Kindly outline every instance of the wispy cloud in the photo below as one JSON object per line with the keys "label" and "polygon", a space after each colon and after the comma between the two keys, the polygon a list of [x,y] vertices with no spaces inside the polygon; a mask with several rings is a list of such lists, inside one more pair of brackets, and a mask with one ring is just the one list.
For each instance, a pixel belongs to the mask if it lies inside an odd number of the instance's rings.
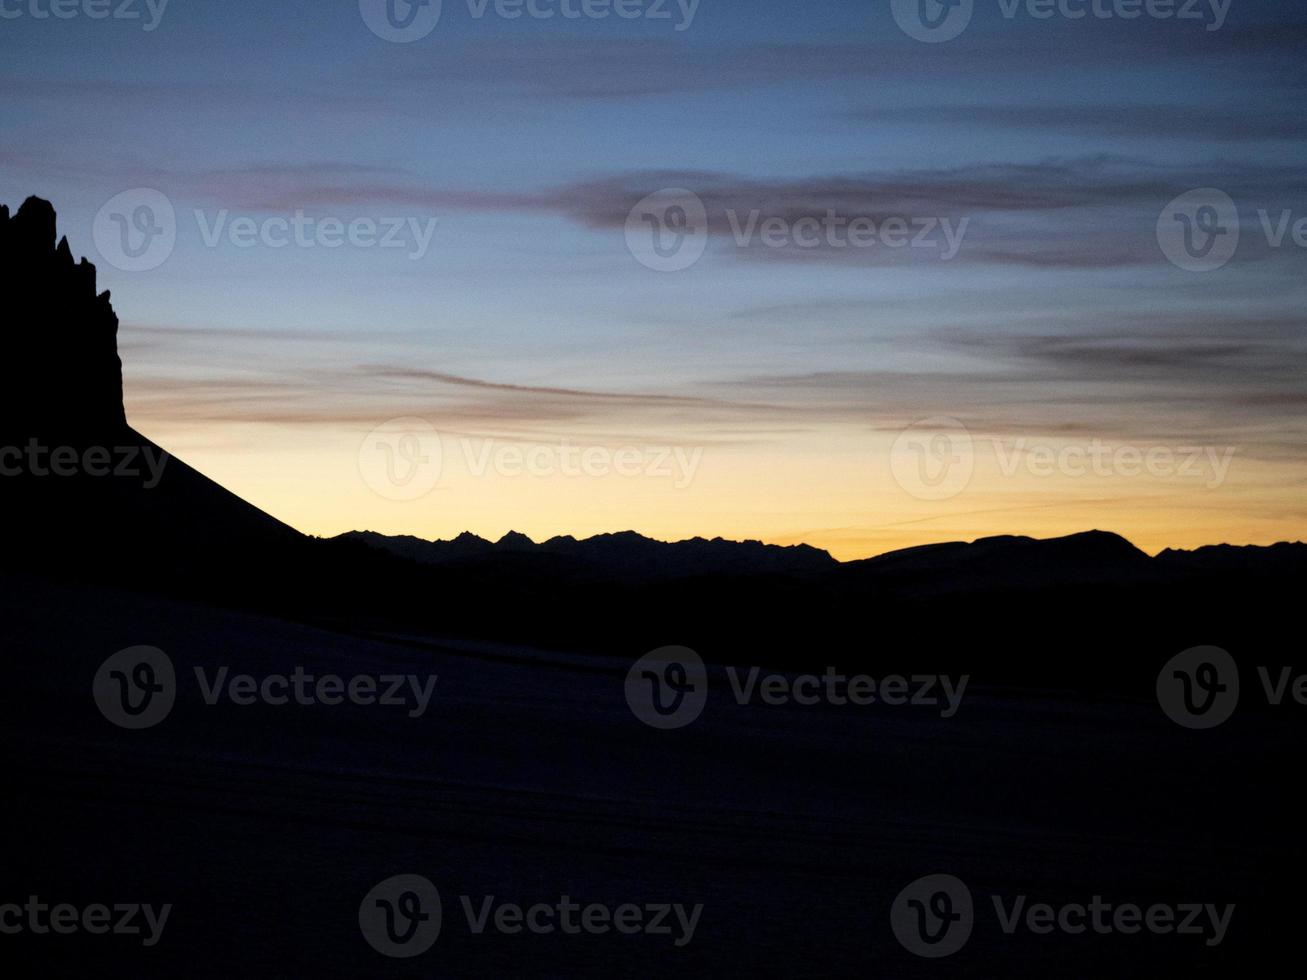
{"label": "wispy cloud", "polygon": [[866,107],[847,111],[840,117],[874,125],[975,126],[1073,134],[1094,138],[1110,137],[1181,140],[1205,145],[1301,140],[1307,138],[1307,115],[1286,105],[1255,105],[1222,103],[1187,105],[1165,102],[1138,104],[1117,102],[1109,104],[933,104]]}

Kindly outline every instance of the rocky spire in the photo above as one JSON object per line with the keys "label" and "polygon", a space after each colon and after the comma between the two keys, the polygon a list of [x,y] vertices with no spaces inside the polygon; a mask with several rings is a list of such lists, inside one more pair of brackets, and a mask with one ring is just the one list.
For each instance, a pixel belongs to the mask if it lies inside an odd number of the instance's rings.
{"label": "rocky spire", "polygon": [[118,323],[108,292],[96,295],[96,268],[84,259],[76,263],[66,238],[58,239],[56,213],[50,202],[31,196],[14,214],[0,205],[0,357],[0,429],[6,439],[35,436],[85,439],[126,426],[122,396],[122,373],[116,345]]}

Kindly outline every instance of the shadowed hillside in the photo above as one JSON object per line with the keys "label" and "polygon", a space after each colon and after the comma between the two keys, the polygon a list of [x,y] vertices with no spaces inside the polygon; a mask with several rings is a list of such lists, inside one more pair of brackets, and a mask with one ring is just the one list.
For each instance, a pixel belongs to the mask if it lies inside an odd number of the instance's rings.
{"label": "shadowed hillside", "polygon": [[116,344],[118,322],[107,291],[96,295],[96,268],[84,259],[75,264],[66,238],[57,238],[55,211],[48,202],[30,197],[15,214],[0,206],[0,291],[4,305],[4,384],[0,386],[0,465],[9,561],[88,573],[126,573],[166,580],[178,574],[206,579],[227,564],[247,562],[252,554],[282,548],[299,536],[290,528],[225,490],[132,429],[124,416],[121,363]]}

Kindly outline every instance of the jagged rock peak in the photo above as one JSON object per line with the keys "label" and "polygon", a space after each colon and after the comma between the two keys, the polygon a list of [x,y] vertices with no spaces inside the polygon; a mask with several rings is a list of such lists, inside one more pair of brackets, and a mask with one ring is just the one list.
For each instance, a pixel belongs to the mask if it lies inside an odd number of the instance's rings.
{"label": "jagged rock peak", "polygon": [[56,213],[51,203],[43,199],[33,196],[26,199],[10,222],[12,235],[17,238],[26,240],[28,246],[49,250],[54,248],[56,239]]}
{"label": "jagged rock peak", "polygon": [[76,262],[67,239],[58,237],[56,211],[49,201],[30,196],[15,213],[0,206],[0,293],[5,299],[3,326],[4,346],[0,361],[4,384],[0,384],[0,426],[11,436],[62,435],[71,439],[127,424],[123,409],[121,364],[116,346],[118,323],[106,292],[96,296],[96,267],[85,259]]}

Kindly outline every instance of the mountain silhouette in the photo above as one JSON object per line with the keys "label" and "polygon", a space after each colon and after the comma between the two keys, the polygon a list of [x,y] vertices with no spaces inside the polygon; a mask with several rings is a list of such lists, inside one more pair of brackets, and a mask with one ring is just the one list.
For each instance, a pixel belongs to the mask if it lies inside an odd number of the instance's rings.
{"label": "mountain silhouette", "polygon": [[494,543],[466,532],[449,541],[427,541],[411,536],[387,536],[368,531],[355,531],[339,536],[343,539],[363,543],[426,565],[440,565],[502,561],[515,554],[557,559],[578,572],[588,570],[597,575],[635,580],[663,579],[707,575],[772,575],[805,574],[829,570],[839,564],[827,552],[806,545],[778,546],[755,541],[736,542],[720,538],[711,539],[698,538],[677,542],[660,542],[631,531],[598,535],[580,540],[572,536],[557,536],[537,544],[525,535],[511,531]]}
{"label": "mountain silhouette", "polygon": [[96,294],[96,267],[84,259],[75,263],[66,238],[57,238],[56,215],[51,203],[32,196],[13,214],[0,206],[0,286],[5,312],[4,384],[0,385],[0,451],[4,452],[0,490],[5,506],[9,555],[42,565],[150,570],[159,575],[216,566],[300,537],[295,531],[208,479],[133,429],[125,418],[121,361],[117,349],[118,322],[107,292]]}
{"label": "mountain silhouette", "polygon": [[369,531],[354,531],[338,536],[337,541],[358,543],[419,564],[467,572],[497,568],[520,573],[531,568],[576,578],[636,583],[700,577],[828,577],[914,596],[995,591],[999,589],[1042,589],[1094,584],[1159,583],[1214,572],[1307,572],[1307,545],[1284,543],[1269,548],[1217,546],[1191,551],[1168,550],[1153,558],[1119,535],[1098,530],[1050,539],[1008,535],[983,538],[976,541],[933,544],[894,551],[871,558],[840,563],[825,551],[806,545],[784,546],[699,538],[676,542],[661,542],[630,531],[579,539],[561,535],[536,544],[520,533],[509,532],[496,543],[466,532],[451,540],[426,540],[410,535],[388,536]]}
{"label": "mountain silhouette", "polygon": [[32,197],[11,217],[8,207],[0,206],[0,264],[4,277],[4,301],[8,326],[4,333],[8,368],[0,395],[0,423],[6,434],[91,438],[117,433],[127,425],[123,406],[122,371],[116,345],[118,322],[111,305],[109,292],[96,295],[96,268],[85,259],[75,264],[66,238],[56,239],[56,214],[49,202]]}

